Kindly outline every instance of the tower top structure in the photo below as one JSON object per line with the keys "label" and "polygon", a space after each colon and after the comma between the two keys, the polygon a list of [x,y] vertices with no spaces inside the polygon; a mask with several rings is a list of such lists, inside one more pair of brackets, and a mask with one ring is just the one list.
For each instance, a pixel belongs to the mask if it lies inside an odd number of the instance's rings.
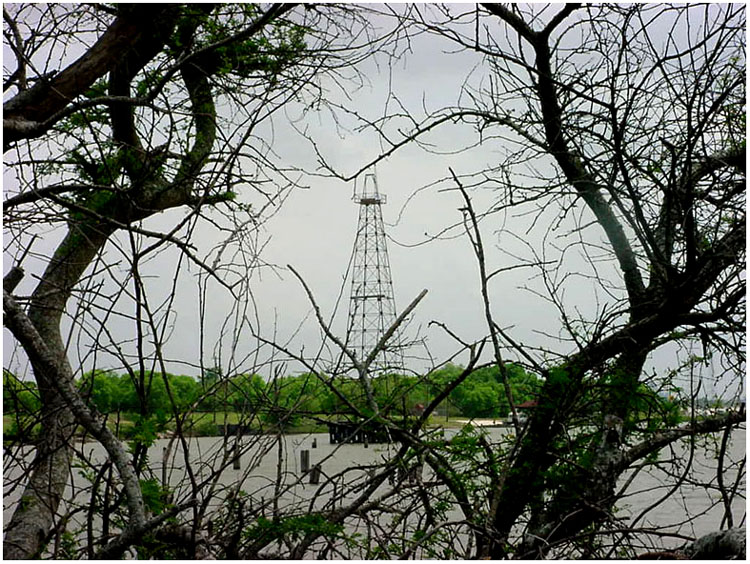
{"label": "tower top structure", "polygon": [[354,194],[352,199],[356,202],[361,205],[385,204],[388,201],[386,195],[379,192],[377,181],[376,173],[373,171],[367,173],[364,177],[360,189],[355,185]]}

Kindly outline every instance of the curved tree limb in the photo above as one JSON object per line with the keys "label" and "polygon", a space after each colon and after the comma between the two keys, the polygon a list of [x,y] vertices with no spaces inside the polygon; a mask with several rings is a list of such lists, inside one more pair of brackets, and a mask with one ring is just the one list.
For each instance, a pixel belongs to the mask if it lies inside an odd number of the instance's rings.
{"label": "curved tree limb", "polygon": [[46,120],[66,107],[72,100],[82,94],[97,80],[106,74],[124,54],[133,49],[137,50],[140,43],[151,40],[152,25],[158,28],[176,15],[175,5],[143,4],[130,6],[124,9],[93,46],[76,61],[50,79],[38,81],[34,86],[18,93],[3,105],[4,121],[4,150],[8,149],[12,144],[21,139],[41,136],[53,125]]}

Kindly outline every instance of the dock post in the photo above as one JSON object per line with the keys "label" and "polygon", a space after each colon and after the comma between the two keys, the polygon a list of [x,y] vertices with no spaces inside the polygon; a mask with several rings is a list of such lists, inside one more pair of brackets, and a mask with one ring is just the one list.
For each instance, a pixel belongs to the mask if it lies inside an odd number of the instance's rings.
{"label": "dock post", "polygon": [[301,470],[302,474],[307,474],[310,468],[310,450],[301,450]]}
{"label": "dock post", "polygon": [[309,483],[313,485],[318,485],[320,481],[321,469],[320,463],[313,466],[310,476]]}
{"label": "dock post", "polygon": [[233,448],[233,470],[241,470],[240,453],[240,448],[239,441],[236,439]]}

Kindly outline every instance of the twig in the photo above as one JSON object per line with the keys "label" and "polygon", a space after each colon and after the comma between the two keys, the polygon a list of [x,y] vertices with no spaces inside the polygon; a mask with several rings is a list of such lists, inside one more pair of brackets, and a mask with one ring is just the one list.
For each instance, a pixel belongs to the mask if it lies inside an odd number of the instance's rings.
{"label": "twig", "polygon": [[484,305],[485,315],[494,351],[495,359],[502,379],[504,390],[510,406],[512,420],[517,435],[520,435],[521,427],[506,369],[502,356],[496,330],[497,325],[494,321],[491,312],[487,281],[488,283],[483,245],[476,215],[470,198],[454,171],[449,166],[449,170],[463,197],[466,205],[464,209],[469,216],[474,237],[471,242],[479,265],[481,288]]}

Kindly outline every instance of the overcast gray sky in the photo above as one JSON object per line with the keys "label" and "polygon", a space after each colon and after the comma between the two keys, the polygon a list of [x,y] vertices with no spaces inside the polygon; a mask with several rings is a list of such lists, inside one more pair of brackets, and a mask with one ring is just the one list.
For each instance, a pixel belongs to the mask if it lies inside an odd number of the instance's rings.
{"label": "overcast gray sky", "polygon": [[[461,222],[463,202],[448,179],[450,166],[459,175],[477,172],[506,159],[506,148],[497,138],[477,146],[477,135],[471,126],[446,124],[426,137],[433,149],[427,152],[415,144],[403,148],[377,165],[378,184],[389,200],[382,209],[389,238],[389,254],[397,309],[402,310],[424,287],[430,291],[413,315],[408,334],[423,336],[434,360],[441,363],[460,348],[441,329],[427,326],[432,320],[446,323],[460,337],[469,342],[487,335],[480,292],[477,264],[469,241],[458,227],[433,240],[445,227]],[[323,338],[301,284],[284,267],[289,263],[304,277],[326,318],[333,316],[333,331],[343,336],[348,308],[349,280],[343,280],[352,251],[359,209],[352,199],[353,183],[311,174],[296,176],[305,188],[292,190],[274,215],[264,222],[258,233],[263,260],[279,268],[265,267],[251,272],[251,293],[258,317],[248,308],[249,320],[261,334],[309,356],[321,346]],[[247,329],[234,340],[221,334],[235,303],[227,291],[211,280],[203,324],[198,297],[198,267],[179,261],[173,248],[144,265],[153,304],[175,295],[169,319],[170,335],[163,349],[170,371],[198,376],[198,365],[211,366],[217,353],[225,369],[254,370],[269,376],[270,367],[261,363],[272,353],[267,347],[254,357],[258,344]],[[397,61],[367,60],[360,69],[371,84],[350,93],[350,100],[331,88],[332,102],[344,104],[361,116],[373,120],[397,109],[392,94],[415,116],[457,104],[465,80],[482,80],[481,58],[475,53],[460,50],[434,35],[413,37],[410,52]],[[377,139],[372,133],[337,130],[329,111],[314,112],[293,104],[275,117],[267,133],[280,160],[314,173],[316,169],[314,148],[287,123],[292,118],[298,128],[306,128],[327,160],[346,176],[361,168],[381,151]],[[542,290],[542,283],[526,268],[493,277],[490,292],[494,317],[519,342],[565,352],[572,348],[542,334],[556,335],[560,332],[559,311],[531,290]],[[513,215],[494,214],[482,223],[489,270],[513,265],[518,254],[530,257],[530,249],[548,259],[559,259],[560,251],[542,240],[548,225],[557,218],[560,209],[525,210]],[[579,276],[566,285],[566,305],[570,311],[592,316],[604,302],[596,303],[593,282]],[[201,256],[215,257],[209,251],[222,243],[225,234],[201,222],[193,238]],[[106,325],[121,340],[132,338],[132,322],[111,318]],[[145,228],[166,229],[183,212],[175,211],[147,220]],[[421,373],[432,366],[423,349],[416,349],[408,367]],[[498,197],[489,190],[474,191],[476,209],[485,211]],[[575,251],[565,253],[565,269],[574,273],[587,267]],[[263,202],[254,192],[240,193],[240,199],[259,207]],[[96,358],[98,367],[122,369],[107,355]],[[656,365],[666,366],[674,357],[673,351],[665,353]],[[302,370],[299,364],[286,362],[285,372]],[[587,233],[597,244],[602,235],[592,228]],[[41,273],[41,264],[28,263],[30,273]],[[356,120],[339,114],[345,125],[356,126]],[[602,264],[602,273],[614,276],[615,269]],[[174,270],[180,269],[177,287],[171,286]],[[6,367],[11,343],[5,331]],[[561,236],[573,225],[564,221],[559,230]],[[83,337],[81,349],[86,354],[90,337]],[[109,257],[116,262],[117,252],[110,248]],[[85,359],[86,369],[95,360]],[[454,361],[466,362],[465,354]]]}

